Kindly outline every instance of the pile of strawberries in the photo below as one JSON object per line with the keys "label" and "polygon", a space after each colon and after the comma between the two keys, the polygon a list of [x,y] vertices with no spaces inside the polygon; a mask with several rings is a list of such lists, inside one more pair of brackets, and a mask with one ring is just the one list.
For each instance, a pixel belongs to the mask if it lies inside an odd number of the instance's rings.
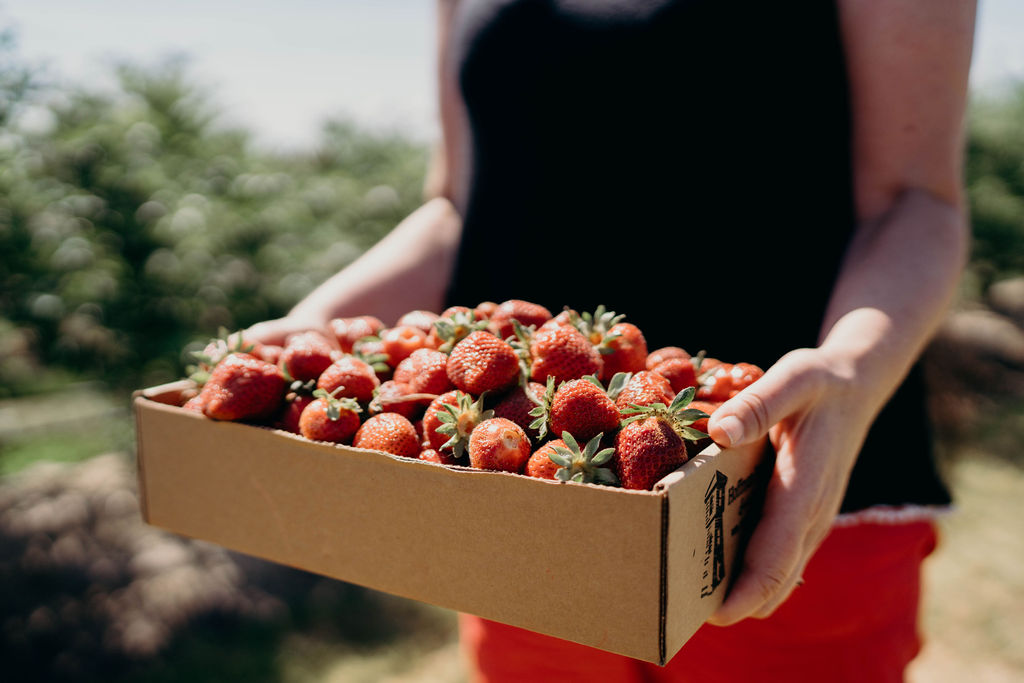
{"label": "pile of strawberries", "polygon": [[499,304],[487,301],[473,308],[455,306],[439,314],[412,310],[389,327],[373,316],[334,319],[330,337],[314,330],[290,336],[283,347],[247,342],[237,333],[209,343],[192,374],[200,388],[183,406],[217,420],[236,420],[271,426],[314,440],[344,444],[437,463],[520,473],[535,477],[647,490],[707,444],[706,420],[718,406],[764,374],[758,367],[745,363],[726,363],[672,346],[649,351],[641,330],[610,310],[580,314],[568,308],[554,316],[543,305],[513,299]]}

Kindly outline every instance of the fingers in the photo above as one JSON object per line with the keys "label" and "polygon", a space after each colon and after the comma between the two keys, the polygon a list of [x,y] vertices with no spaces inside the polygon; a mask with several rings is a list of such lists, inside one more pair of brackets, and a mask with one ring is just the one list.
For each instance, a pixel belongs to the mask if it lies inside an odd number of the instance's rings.
{"label": "fingers", "polygon": [[772,426],[814,399],[821,385],[822,368],[815,352],[807,348],[786,355],[775,364],[760,378],[716,410],[708,422],[708,434],[719,445],[725,447],[737,446],[755,441],[765,435]]}

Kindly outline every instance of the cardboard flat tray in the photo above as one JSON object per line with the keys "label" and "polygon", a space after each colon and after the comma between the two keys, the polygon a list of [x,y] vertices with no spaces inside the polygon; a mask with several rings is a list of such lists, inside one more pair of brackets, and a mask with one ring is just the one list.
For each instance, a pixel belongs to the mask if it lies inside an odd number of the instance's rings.
{"label": "cardboard flat tray", "polygon": [[279,430],[212,420],[176,406],[189,381],[138,391],[134,399],[138,441],[138,472],[143,516],[149,524],[255,556],[374,589],[460,611],[659,664],[667,662],[722,601],[731,571],[760,509],[760,498],[770,465],[763,444],[720,452],[713,444],[648,492],[548,481],[513,474],[449,467],[362,449],[311,441]]}

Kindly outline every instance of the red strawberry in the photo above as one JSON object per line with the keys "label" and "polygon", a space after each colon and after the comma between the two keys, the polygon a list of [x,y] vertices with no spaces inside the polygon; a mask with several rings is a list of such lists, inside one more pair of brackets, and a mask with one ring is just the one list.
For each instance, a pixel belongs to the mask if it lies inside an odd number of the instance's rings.
{"label": "red strawberry", "polygon": [[625,420],[615,439],[616,459],[616,469],[621,485],[627,489],[650,490],[663,477],[688,461],[687,441],[694,441],[707,436],[689,427],[696,420],[707,416],[704,412],[688,408],[696,390],[691,387],[677,395],[671,405],[656,404],[638,409]]}
{"label": "red strawberry", "polygon": [[[689,405],[690,408],[703,411],[710,417],[723,403],[722,401],[713,401],[694,400]],[[690,426],[695,430],[707,434],[707,429],[708,417],[704,417],[693,422]]]}
{"label": "red strawberry", "polygon": [[559,326],[538,331],[531,335],[521,327],[517,328],[516,332],[521,350],[528,347],[530,378],[536,382],[546,382],[549,376],[554,376],[556,383],[581,378],[587,375],[601,373],[603,365],[602,356],[594,346],[577,330],[570,326]]}
{"label": "red strawberry", "polygon": [[449,378],[454,386],[467,393],[478,396],[486,391],[503,389],[511,385],[519,374],[519,360],[514,348],[504,341],[484,331],[477,331],[472,333],[454,347],[449,357],[446,369]]}
{"label": "red strawberry", "polygon": [[413,351],[426,346],[427,332],[417,327],[406,325],[389,328],[380,333],[380,340],[383,351],[388,357],[388,364],[393,368],[410,355]]}
{"label": "red strawberry", "polygon": [[536,478],[555,480],[557,473],[561,466],[554,462],[550,457],[555,451],[555,446],[565,447],[565,442],[559,439],[547,442],[532,453],[526,465],[525,472],[526,475]]}
{"label": "red strawberry", "polygon": [[697,385],[697,378],[694,366],[690,359],[674,358],[670,358],[656,365],[653,371],[669,380],[674,392],[678,393],[689,387]]}
{"label": "red strawberry", "polygon": [[348,443],[360,426],[360,407],[357,402],[350,398],[337,398],[322,389],[314,391],[315,398],[302,412],[299,421],[299,433],[307,439],[340,443]]}
{"label": "red strawberry", "polygon": [[437,432],[444,423],[439,417],[446,412],[445,405],[458,407],[460,392],[454,389],[438,396],[428,405],[423,418],[423,440],[431,449],[438,450],[452,437]]}
{"label": "red strawberry", "polygon": [[586,441],[603,432],[610,432],[619,426],[621,416],[613,401],[595,378],[590,377],[582,379],[571,380],[560,385],[554,393],[550,403],[550,431],[555,434],[569,433],[578,440]]}
{"label": "red strawberry", "polygon": [[441,394],[453,388],[446,371],[449,356],[438,351],[426,348],[421,348],[416,350],[396,367],[392,378],[396,381],[408,384],[412,392],[419,393]]}
{"label": "red strawberry", "polygon": [[441,403],[435,416],[440,425],[435,428],[432,437],[439,436],[445,438],[437,450],[443,453],[452,453],[456,459],[462,459],[472,433],[478,424],[493,417],[493,410],[483,410],[483,397],[474,402],[471,396],[457,390],[455,404]]}
{"label": "red strawberry", "polygon": [[277,424],[280,429],[296,434],[300,434],[299,424],[301,415],[306,406],[310,404],[315,398],[310,394],[306,393],[289,392],[285,398],[285,406],[278,418]]}
{"label": "red strawberry", "polygon": [[508,419],[519,425],[535,442],[539,437],[539,431],[531,426],[534,418],[531,413],[538,405],[545,393],[545,385],[535,382],[528,382],[528,388],[533,395],[532,399],[522,386],[517,386],[507,393],[494,407],[494,416]]}
{"label": "red strawberry", "polygon": [[208,380],[210,372],[225,358],[230,354],[241,354],[253,356],[269,362],[275,362],[263,357],[264,347],[258,342],[252,342],[243,339],[241,330],[229,334],[226,328],[220,327],[219,336],[209,341],[202,351],[190,353],[198,364],[189,367],[189,375],[197,384],[202,385]]}
{"label": "red strawberry", "polygon": [[473,310],[476,320],[488,320],[493,314],[498,307],[497,303],[490,301],[485,301],[478,304]]}
{"label": "red strawberry", "polygon": [[701,384],[696,395],[703,400],[710,401],[725,401],[734,396],[742,390],[752,384],[765,373],[756,365],[745,363],[730,364],[726,363],[720,363],[708,373],[701,376]]}
{"label": "red strawberry", "polygon": [[429,447],[420,451],[418,459],[424,461],[447,465],[457,464],[456,459],[450,454],[445,454]]}
{"label": "red strawberry", "polygon": [[410,420],[399,414],[389,412],[369,417],[356,431],[353,441],[353,447],[383,451],[392,454],[405,457],[416,458],[421,451],[414,426]]}
{"label": "red strawberry", "polygon": [[645,369],[648,350],[646,341],[640,329],[631,323],[617,323],[610,328],[598,347],[603,360],[603,368],[598,377],[606,383],[611,377],[620,372],[627,372],[634,373]]}
{"label": "red strawberry", "polygon": [[509,420],[502,418],[492,418],[479,423],[471,433],[468,446],[470,465],[476,469],[498,470],[512,472],[520,472],[530,457],[530,442],[523,429]]}
{"label": "red strawberry", "polygon": [[383,322],[374,316],[357,316],[359,317],[337,318],[329,321],[328,326],[334,335],[342,351],[346,353],[351,353],[356,342],[365,337],[377,335],[385,327]]}
{"label": "red strawberry", "polygon": [[196,394],[187,400],[181,407],[187,410],[200,413],[203,413],[204,400],[202,399],[201,394]]}
{"label": "red strawberry", "polygon": [[333,361],[332,354],[334,348],[322,334],[314,331],[309,331],[289,336],[280,355],[278,364],[291,378],[301,381],[316,380],[319,376]]}
{"label": "red strawberry", "polygon": [[371,366],[353,355],[346,355],[335,361],[322,372],[317,381],[317,387],[329,393],[342,389],[335,394],[338,398],[349,397],[363,403],[371,401],[380,382]]}
{"label": "red strawberry", "polygon": [[657,403],[670,404],[676,394],[668,380],[659,374],[651,371],[644,370],[634,374],[615,400],[616,404],[620,411],[627,409],[632,405],[639,405],[643,406]]}
{"label": "red strawberry", "polygon": [[508,300],[498,305],[489,318],[489,329],[497,336],[502,339],[506,339],[514,334],[512,319],[518,320],[524,327],[533,326],[537,329],[553,316],[548,309],[538,304],[521,300]]}
{"label": "red strawberry", "polygon": [[646,369],[652,370],[660,363],[671,358],[691,359],[690,354],[680,347],[669,346],[657,349],[649,353],[645,362]]}
{"label": "red strawberry", "polygon": [[424,310],[416,310],[405,313],[396,323],[395,327],[410,326],[418,328],[428,335],[433,328],[434,324],[440,317],[437,313]]}
{"label": "red strawberry", "polygon": [[211,418],[221,420],[242,420],[267,418],[274,414],[280,407],[288,386],[287,381],[277,366],[247,355],[231,353],[214,368],[201,392],[204,414]]}

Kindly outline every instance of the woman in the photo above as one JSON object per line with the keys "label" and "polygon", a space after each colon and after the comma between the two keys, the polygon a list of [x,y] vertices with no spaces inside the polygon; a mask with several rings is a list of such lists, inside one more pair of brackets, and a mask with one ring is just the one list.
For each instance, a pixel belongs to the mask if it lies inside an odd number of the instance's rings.
{"label": "woman", "polygon": [[953,296],[969,242],[961,181],[964,112],[975,8],[972,0],[847,0],[792,3],[594,0],[442,0],[439,8],[441,117],[444,138],[431,181],[437,194],[361,259],[317,289],[285,318],[252,327],[251,334],[272,342],[290,331],[323,327],[330,317],[371,313],[388,321],[408,310],[518,298],[586,310],[601,302],[641,326],[652,344],[704,348],[724,360],[749,360],[769,368],[762,379],[718,409],[708,431],[721,446],[739,445],[768,434],[778,454],[763,514],[736,582],[719,611],[664,670],[468,617],[462,620],[467,651],[481,680],[637,680],[897,680],[918,649],[916,620],[919,567],[936,540],[929,515],[949,501],[932,465],[920,383],[913,366]]}

